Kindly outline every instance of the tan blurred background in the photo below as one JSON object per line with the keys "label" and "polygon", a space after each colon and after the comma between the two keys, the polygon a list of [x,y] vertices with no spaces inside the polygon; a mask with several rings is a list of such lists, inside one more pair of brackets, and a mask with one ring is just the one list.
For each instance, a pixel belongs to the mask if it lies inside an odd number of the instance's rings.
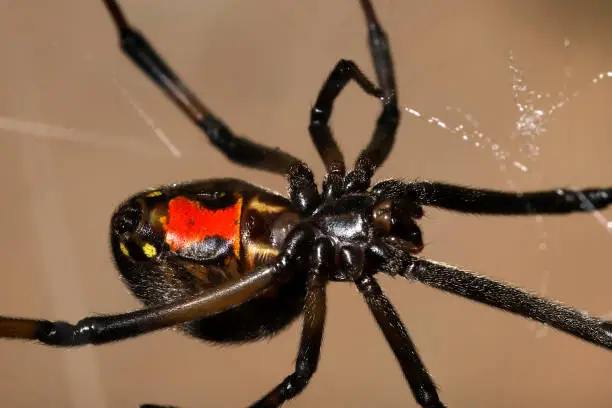
{"label": "tan blurred background", "polygon": [[[0,161],[4,173],[0,206],[2,273],[0,289],[0,313],[7,315],[34,316],[75,321],[90,313],[116,313],[138,308],[114,272],[107,245],[107,225],[114,206],[129,194],[152,185],[195,178],[235,176],[284,191],[282,178],[232,166],[205,139],[118,50],[115,31],[100,1],[67,0],[0,0]],[[509,181],[524,189],[612,185],[611,84],[588,85],[595,74],[612,69],[612,8],[603,1],[523,1],[515,2],[374,0],[376,8],[392,42],[401,103],[454,125],[467,122],[445,110],[446,106],[460,107],[479,120],[479,130],[512,154],[505,174],[491,149],[404,114],[394,153],[377,177],[426,178],[493,188],[506,188]],[[200,96],[238,132],[301,156],[322,176],[322,167],[307,135],[308,112],[324,79],[339,57],[353,58],[371,74],[363,21],[356,0],[163,1],[123,0],[127,13]],[[135,407],[144,402],[175,404],[184,407],[245,407],[291,372],[297,349],[300,324],[296,324],[272,341],[222,349],[168,331],[102,347],[63,351],[9,341],[0,342],[0,393],[3,407]],[[382,278],[382,283],[394,301],[449,407],[610,407],[611,353],[532,323],[407,281]],[[612,313],[611,233],[592,216],[507,219],[430,211],[422,224],[428,245],[424,255],[512,282],[598,314]],[[416,407],[392,354],[356,291],[350,285],[332,284],[329,289],[329,316],[320,367],[306,391],[289,407]],[[522,142],[511,137],[517,117],[507,59],[511,50],[530,90],[555,94],[552,99],[537,105],[546,111],[557,99],[556,92],[581,90],[581,94],[556,113],[536,142],[541,154],[532,161],[518,150]],[[348,160],[368,141],[379,107],[351,85],[337,105],[332,125]],[[176,158],[158,136],[163,133],[182,155]],[[529,166],[527,173],[512,167],[512,159]],[[601,214],[612,219],[611,209]]]}

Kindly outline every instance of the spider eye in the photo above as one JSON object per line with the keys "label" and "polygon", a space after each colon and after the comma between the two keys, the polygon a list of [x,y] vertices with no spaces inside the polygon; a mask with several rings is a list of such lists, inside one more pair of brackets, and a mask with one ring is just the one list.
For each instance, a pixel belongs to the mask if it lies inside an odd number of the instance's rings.
{"label": "spider eye", "polygon": [[139,226],[142,216],[142,209],[138,204],[130,203],[119,208],[113,216],[111,224],[113,230],[116,234],[121,235],[134,232]]}

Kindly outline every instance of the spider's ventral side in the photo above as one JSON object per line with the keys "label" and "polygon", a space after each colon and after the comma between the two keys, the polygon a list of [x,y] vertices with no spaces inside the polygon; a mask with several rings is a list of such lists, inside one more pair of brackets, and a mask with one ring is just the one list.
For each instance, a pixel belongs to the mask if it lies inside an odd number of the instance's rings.
{"label": "spider's ventral side", "polygon": [[[213,145],[234,163],[287,176],[289,187],[289,198],[239,180],[218,179],[163,186],[133,195],[118,207],[111,219],[111,246],[117,268],[129,288],[146,305],[144,309],[122,314],[88,317],[76,323],[0,316],[0,338],[31,340],[52,346],[71,347],[116,341],[175,326],[192,336],[215,342],[244,342],[274,335],[300,315],[304,315],[302,333],[294,371],[251,407],[278,407],[304,390],[317,368],[326,314],[326,284],[331,281],[352,281],[363,296],[395,356],[418,404],[425,408],[443,408],[434,383],[398,315],[374,277],[376,273],[400,276],[494,307],[538,321],[602,347],[612,350],[612,323],[520,289],[462,269],[418,257],[424,245],[418,223],[426,205],[466,213],[509,216],[582,212],[607,207],[612,203],[612,187],[577,190],[556,189],[519,194],[458,186],[437,182],[411,182],[388,180],[371,185],[372,177],[391,151],[399,121],[394,71],[388,41],[369,0],[359,0],[365,17],[370,51],[379,85],[369,80],[352,60],[339,60],[324,83],[312,108],[309,134],[327,170],[320,192],[309,167],[292,155],[237,136],[194,95],[135,28],[131,26],[115,0],[103,0],[118,31],[122,50],[205,134]],[[352,79],[364,92],[380,100],[382,109],[369,144],[361,151],[353,167],[347,174],[344,159],[328,125],[335,99]]]}
{"label": "spider's ventral side", "polygon": [[[171,186],[166,186],[133,196],[119,207],[111,222],[111,245],[116,264],[124,280],[136,296],[148,306],[152,306],[196,296],[205,291],[211,291],[223,284],[230,284],[250,274],[255,268],[271,264],[277,258],[289,232],[298,224],[300,217],[286,198],[239,180],[221,179]],[[217,342],[237,342],[257,339],[276,332],[288,324],[301,312],[306,291],[304,285],[305,273],[296,262],[290,276],[273,282],[251,301],[207,318],[184,323],[184,330],[194,336]]]}

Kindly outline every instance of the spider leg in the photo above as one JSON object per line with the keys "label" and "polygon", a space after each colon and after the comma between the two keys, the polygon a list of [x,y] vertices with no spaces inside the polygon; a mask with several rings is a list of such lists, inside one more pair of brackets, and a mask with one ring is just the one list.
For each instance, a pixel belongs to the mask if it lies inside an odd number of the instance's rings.
{"label": "spider leg", "polygon": [[244,278],[211,292],[205,293],[195,297],[128,313],[113,315],[86,317],[74,325],[67,322],[17,318],[0,316],[0,338],[8,338],[36,340],[48,345],[67,347],[73,347],[90,344],[102,344],[134,337],[161,329],[170,327],[193,320],[213,315],[241,304],[253,298],[271,285],[282,271],[276,264],[260,269]]}
{"label": "spider leg", "polygon": [[341,59],[332,70],[322,87],[318,95],[315,105],[311,111],[309,131],[313,142],[329,173],[337,172],[344,177],[345,169],[344,158],[336,142],[333,137],[329,124],[329,120],[332,114],[333,108],[333,104],[350,80],[354,80],[366,94],[380,98],[382,95],[381,91],[374,85],[352,60]]}
{"label": "spider leg", "polygon": [[413,394],[419,405],[424,408],[441,408],[446,407],[439,399],[435,385],[419,356],[415,346],[409,336],[407,331],[395,309],[383,292],[380,286],[374,277],[365,274],[360,278],[356,280],[356,285],[364,297],[379,326],[384,334],[400,365],[404,375],[410,386]]}
{"label": "spider leg", "polygon": [[478,189],[435,182],[420,181],[407,183],[397,180],[388,180],[377,184],[372,190],[377,196],[392,198],[408,197],[421,205],[432,206],[466,213],[504,215],[559,214],[578,212],[589,212],[609,206],[612,202],[612,187],[604,188],[592,188],[580,190],[560,189],[545,191],[515,193],[483,189]]}
{"label": "spider leg", "polygon": [[274,408],[279,407],[285,402],[295,397],[304,390],[318,365],[325,321],[326,309],[326,299],[325,288],[328,277],[328,272],[326,268],[333,264],[333,245],[328,239],[322,238],[315,245],[314,251],[315,257],[313,266],[309,274],[308,287],[304,311],[304,320],[298,355],[295,365],[295,371],[265,396],[251,406],[251,408]]}
{"label": "spider leg", "polygon": [[288,173],[292,165],[299,162],[297,158],[276,148],[272,148],[261,145],[244,138],[234,135],[230,129],[206,107],[172,70],[143,36],[128,23],[116,0],[103,0],[109,11],[118,30],[121,48],[130,59],[163,90],[166,94],[208,137],[211,143],[220,150],[232,161],[238,164],[283,175]]}
{"label": "spider leg", "polygon": [[392,148],[400,118],[397,103],[397,94],[393,64],[390,52],[390,47],[386,35],[378,21],[370,0],[360,0],[367,24],[369,33],[369,46],[379,84],[383,109],[377,121],[376,127],[368,145],[360,154],[355,165],[355,169],[347,175],[345,186],[346,191],[362,191],[369,187],[372,176],[376,168],[380,166],[386,159]]}
{"label": "spider leg", "polygon": [[413,279],[439,289],[479,302],[544,323],[559,330],[605,348],[612,349],[612,322],[591,316],[582,311],[566,306],[558,302],[542,298],[510,285],[451,266],[429,260],[412,258],[410,266],[400,274],[409,279]]}
{"label": "spider leg", "polygon": [[270,265],[260,267],[236,281],[226,283],[199,295],[169,303],[123,314],[87,317],[74,325],[63,321],[51,321],[0,316],[0,338],[9,338],[31,340],[37,340],[44,344],[65,347],[73,347],[90,344],[97,345],[122,340],[220,313],[244,303],[255,297],[290,273],[295,264],[295,260],[311,252],[313,231],[306,227],[296,227],[288,238],[276,262]]}
{"label": "spider leg", "polygon": [[328,173],[323,183],[323,193],[325,197],[332,197],[341,194],[345,172],[344,158],[332,134],[329,124],[334,102],[350,80],[354,80],[366,94],[381,98],[382,94],[353,61],[342,59],[336,65],[330,73],[320,91],[315,104],[311,111],[311,116],[309,130],[312,139],[326,167]]}

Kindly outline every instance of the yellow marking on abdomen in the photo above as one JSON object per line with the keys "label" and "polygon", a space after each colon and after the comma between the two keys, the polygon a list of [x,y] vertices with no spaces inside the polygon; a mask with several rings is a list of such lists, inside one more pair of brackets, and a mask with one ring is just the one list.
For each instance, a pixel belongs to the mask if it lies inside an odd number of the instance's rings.
{"label": "yellow marking on abdomen", "polygon": [[123,242],[120,242],[119,247],[120,247],[120,251],[122,252],[124,256],[128,257],[130,256],[129,252],[127,248]]}
{"label": "yellow marking on abdomen", "polygon": [[156,255],[157,257],[157,250],[154,245],[153,245],[149,243],[146,243],[142,245],[142,250],[146,257],[147,256],[149,258],[154,258]]}
{"label": "yellow marking on abdomen", "polygon": [[260,201],[258,196],[255,196],[249,201],[248,208],[262,213],[280,213],[285,211],[288,209],[284,206],[270,204]]}
{"label": "yellow marking on abdomen", "polygon": [[246,257],[247,269],[251,270],[255,268],[258,264],[269,264],[279,253],[280,251],[265,244],[261,244],[253,242],[251,242],[248,246],[246,253]]}

